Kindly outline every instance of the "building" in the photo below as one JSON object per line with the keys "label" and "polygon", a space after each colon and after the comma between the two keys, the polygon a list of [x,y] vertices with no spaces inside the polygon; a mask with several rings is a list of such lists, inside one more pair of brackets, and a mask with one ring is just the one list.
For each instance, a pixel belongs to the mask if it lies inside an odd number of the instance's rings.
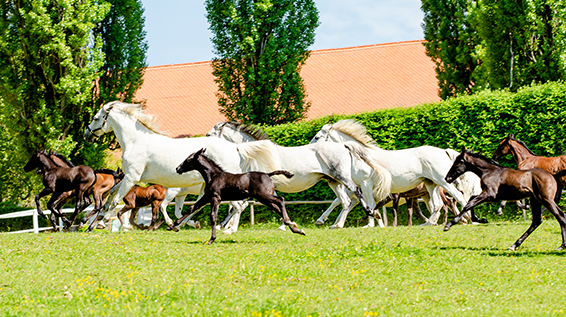
{"label": "building", "polygon": [[[308,95],[307,99],[313,103],[308,114],[308,119],[334,114],[350,114],[373,111],[380,109],[396,107],[409,107],[424,103],[439,101],[435,65],[425,53],[422,40],[313,51],[301,72]],[[136,94],[136,100],[145,100],[148,112],[152,113],[163,131],[168,132],[171,137],[179,137],[205,134],[215,123],[227,120],[219,113],[216,95],[217,89],[214,79],[210,62],[192,63],[150,67],[146,70],[142,87]]]}

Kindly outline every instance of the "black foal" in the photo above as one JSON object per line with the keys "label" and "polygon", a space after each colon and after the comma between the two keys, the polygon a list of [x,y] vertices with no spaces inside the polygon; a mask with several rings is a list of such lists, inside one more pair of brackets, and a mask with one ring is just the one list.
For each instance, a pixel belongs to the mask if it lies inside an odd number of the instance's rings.
{"label": "black foal", "polygon": [[234,174],[222,171],[222,168],[204,154],[206,148],[204,148],[192,154],[176,168],[176,172],[180,174],[188,171],[197,170],[202,176],[206,184],[204,194],[194,205],[189,207],[188,212],[180,218],[172,225],[167,229],[178,231],[178,227],[184,219],[195,214],[206,204],[211,204],[211,216],[212,234],[211,238],[208,242],[209,245],[213,243],[216,238],[216,229],[218,208],[221,201],[224,200],[236,201],[248,198],[254,198],[279,214],[283,219],[284,224],[288,226],[292,232],[304,235],[304,231],[298,229],[297,223],[291,222],[285,209],[283,198],[275,195],[275,187],[270,176],[281,175],[291,178],[294,175],[286,171],[275,171],[270,173],[256,172],[251,172],[240,174]]}

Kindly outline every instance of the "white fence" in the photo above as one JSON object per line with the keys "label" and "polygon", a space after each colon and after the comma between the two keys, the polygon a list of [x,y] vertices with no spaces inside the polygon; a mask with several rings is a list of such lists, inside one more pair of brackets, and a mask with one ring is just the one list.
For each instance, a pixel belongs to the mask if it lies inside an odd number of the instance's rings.
{"label": "white fence", "polygon": [[[27,210],[5,214],[0,215],[0,220],[14,218],[27,217],[31,216],[33,219],[33,228],[19,231],[9,232],[7,233],[24,233],[29,232],[38,233],[41,231],[49,230],[54,227],[39,227],[37,208]],[[285,204],[329,204],[333,202],[329,200],[327,201],[285,201]],[[254,209],[254,205],[262,205],[261,203],[254,201],[249,201],[250,211],[250,221],[253,226],[255,220]],[[64,213],[73,213],[75,208],[65,208],[61,210]],[[87,212],[92,210],[94,206],[90,206],[82,212]],[[144,209],[140,209],[139,213],[139,217],[143,217]],[[185,205],[192,205],[196,201],[184,202]],[[43,210],[46,215],[51,215],[51,210]],[[63,220],[59,219],[59,223],[60,227],[63,227],[62,221]],[[125,205],[120,205],[115,208],[118,210],[120,209]],[[386,213],[384,219],[386,226],[387,222]],[[223,201],[222,204],[227,204],[228,202]],[[170,203],[169,205],[174,205],[174,203]],[[151,210],[148,207],[147,210]],[[385,212],[385,206],[384,209]]]}

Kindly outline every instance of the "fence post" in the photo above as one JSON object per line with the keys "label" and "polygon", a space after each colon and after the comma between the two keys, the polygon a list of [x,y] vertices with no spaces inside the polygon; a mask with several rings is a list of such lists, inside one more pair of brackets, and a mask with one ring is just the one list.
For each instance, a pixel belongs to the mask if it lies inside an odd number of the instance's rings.
{"label": "fence post", "polygon": [[251,225],[254,225],[255,221],[254,208],[254,202],[250,202],[250,221]]}
{"label": "fence post", "polygon": [[38,217],[38,213],[36,209],[35,211],[34,209],[32,217],[33,221],[33,225],[34,233],[37,234],[39,233]]}

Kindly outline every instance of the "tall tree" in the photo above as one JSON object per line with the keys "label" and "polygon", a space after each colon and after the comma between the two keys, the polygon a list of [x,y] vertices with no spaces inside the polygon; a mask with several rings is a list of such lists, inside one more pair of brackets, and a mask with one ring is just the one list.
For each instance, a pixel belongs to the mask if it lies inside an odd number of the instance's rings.
{"label": "tall tree", "polygon": [[68,136],[82,133],[79,129],[82,125],[82,115],[92,103],[92,89],[94,81],[100,74],[99,70],[103,64],[104,56],[101,50],[102,44],[100,37],[93,39],[92,32],[93,27],[102,20],[109,9],[109,5],[96,0],[72,1],[42,1],[38,0],[22,1],[9,0],[0,3],[0,90],[4,103],[3,109],[7,119],[5,123],[13,134],[17,135],[27,153],[39,148],[57,149],[68,156],[78,144]]}
{"label": "tall tree", "polygon": [[95,28],[95,35],[100,35],[103,42],[103,50],[105,57],[102,73],[98,82],[97,104],[103,104],[115,100],[119,100],[132,103],[135,92],[142,85],[144,72],[147,65],[146,55],[148,46],[144,29],[145,20],[144,11],[141,0],[110,0],[111,6],[110,10],[103,21]]}
{"label": "tall tree", "polygon": [[439,84],[439,96],[443,99],[464,93],[471,94],[474,89],[473,73],[479,63],[473,54],[477,44],[475,32],[471,25],[470,16],[470,11],[473,0],[422,0],[422,9],[424,13],[424,20],[422,26],[424,30],[426,53],[436,64],[436,71]]}
{"label": "tall tree", "polygon": [[513,90],[533,82],[538,82],[542,83],[564,79],[566,72],[564,60],[564,52],[566,48],[564,25],[566,21],[564,1],[544,0],[531,1],[523,0],[481,0],[478,9],[478,16],[476,28],[484,43],[485,51],[481,58],[485,66],[485,71],[489,73],[488,82],[491,88],[501,88],[508,87]]}
{"label": "tall tree", "polygon": [[[108,142],[86,143],[83,137],[85,127],[103,102],[116,99],[130,101],[135,91],[141,84],[147,47],[143,30],[143,11],[140,0],[110,0],[110,3],[102,0],[32,0],[24,1],[8,0],[0,3],[0,100],[0,126],[9,137],[3,141],[3,145],[10,143],[6,148],[13,160],[10,164],[0,164],[0,176],[20,170],[31,152],[38,148],[53,149],[71,158],[75,164],[102,165],[105,157],[103,151],[107,149]],[[20,177],[27,180],[28,188],[32,185],[26,174]],[[20,183],[9,186],[26,187]],[[24,196],[27,188],[20,191]]]}
{"label": "tall tree", "polygon": [[314,43],[314,31],[319,24],[318,13],[313,0],[205,0],[207,16],[213,36],[212,40],[217,57],[212,62],[213,74],[219,87],[218,94],[220,110],[228,119],[246,123],[267,124],[278,124],[295,121],[304,118],[311,103],[305,101],[306,95],[303,81],[299,71],[309,55],[308,47]]}

